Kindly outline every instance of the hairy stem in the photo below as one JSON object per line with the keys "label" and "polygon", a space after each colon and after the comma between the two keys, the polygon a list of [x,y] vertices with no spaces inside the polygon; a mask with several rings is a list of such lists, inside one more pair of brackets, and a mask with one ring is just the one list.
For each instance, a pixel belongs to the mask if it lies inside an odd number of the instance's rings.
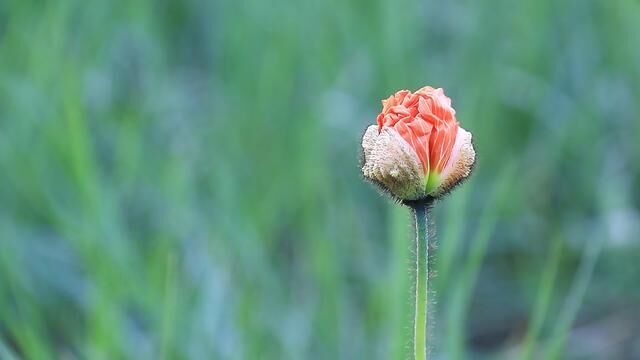
{"label": "hairy stem", "polygon": [[415,297],[414,340],[414,360],[424,360],[428,359],[429,348],[431,347],[430,341],[428,333],[430,317],[429,294],[429,246],[428,219],[430,203],[419,203],[412,206],[415,219],[416,238],[415,240],[416,272],[415,279],[416,283],[415,288],[416,292]]}

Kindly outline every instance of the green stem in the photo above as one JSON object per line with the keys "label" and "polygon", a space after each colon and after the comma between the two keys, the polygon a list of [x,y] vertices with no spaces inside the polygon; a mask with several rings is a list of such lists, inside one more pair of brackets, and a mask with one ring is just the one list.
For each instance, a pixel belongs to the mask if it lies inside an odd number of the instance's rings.
{"label": "green stem", "polygon": [[416,248],[416,273],[415,277],[416,283],[414,333],[414,360],[426,360],[431,346],[428,337],[429,321],[431,320],[429,314],[429,271],[428,267],[429,259],[429,248],[428,219],[430,203],[420,203],[412,206],[415,219],[416,237],[415,244]]}

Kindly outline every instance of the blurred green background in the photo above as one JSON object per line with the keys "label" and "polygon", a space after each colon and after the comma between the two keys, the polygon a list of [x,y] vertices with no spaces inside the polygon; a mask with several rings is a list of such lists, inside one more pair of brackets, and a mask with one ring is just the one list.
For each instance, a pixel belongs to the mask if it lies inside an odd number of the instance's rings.
{"label": "blurred green background", "polygon": [[438,313],[436,359],[640,359],[640,4],[635,0],[415,1],[411,0],[213,1],[189,0],[65,1],[1,0],[0,9],[0,359],[403,359],[410,352],[411,222],[408,210],[383,198],[361,179],[358,161],[360,136],[380,110],[380,99],[401,88],[416,89],[427,84],[447,89],[463,126],[472,131],[479,156],[474,177],[436,207],[435,220],[439,245],[437,263]]}

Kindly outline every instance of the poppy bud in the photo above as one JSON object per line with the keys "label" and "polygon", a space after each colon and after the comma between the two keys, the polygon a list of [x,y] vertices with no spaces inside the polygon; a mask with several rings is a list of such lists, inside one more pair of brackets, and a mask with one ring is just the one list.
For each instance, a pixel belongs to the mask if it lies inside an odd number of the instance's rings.
{"label": "poppy bud", "polygon": [[439,197],[452,189],[464,179],[469,176],[475,160],[475,151],[473,147],[471,133],[459,127],[451,101],[440,88],[436,89],[426,86],[413,93],[407,90],[401,90],[382,102],[383,108],[377,119],[377,126],[373,125],[366,130],[362,143],[364,164],[362,169],[364,176],[400,200],[411,201]]}

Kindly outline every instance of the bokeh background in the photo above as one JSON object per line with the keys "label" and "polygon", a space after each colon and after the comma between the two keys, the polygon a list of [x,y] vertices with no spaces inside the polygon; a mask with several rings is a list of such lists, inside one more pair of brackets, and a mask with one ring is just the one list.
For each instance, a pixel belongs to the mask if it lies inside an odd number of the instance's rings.
{"label": "bokeh background", "polygon": [[474,177],[438,205],[434,215],[439,243],[435,284],[439,290],[436,359],[640,359],[640,4],[633,0],[418,1],[414,0],[205,1],[201,0],[51,1],[1,0],[0,9],[0,359],[404,359],[411,349],[411,220],[408,210],[387,200],[361,179],[358,162],[360,136],[381,108],[380,99],[401,88],[416,89],[426,84],[446,88],[463,126],[473,132],[479,156]]}

